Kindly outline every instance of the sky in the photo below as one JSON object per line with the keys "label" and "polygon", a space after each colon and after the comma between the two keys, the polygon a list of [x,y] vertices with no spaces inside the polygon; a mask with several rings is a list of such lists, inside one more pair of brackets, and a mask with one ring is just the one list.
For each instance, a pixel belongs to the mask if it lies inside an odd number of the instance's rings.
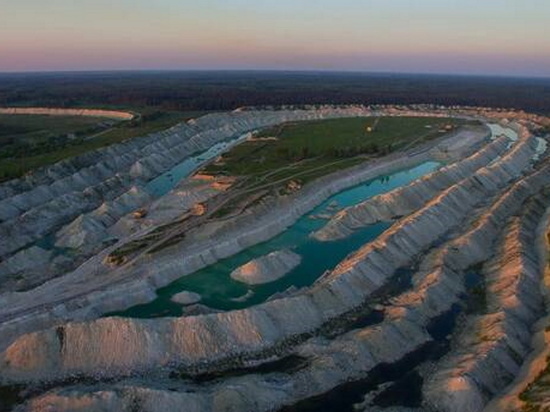
{"label": "sky", "polygon": [[228,0],[0,0],[0,71],[120,70],[149,69],[157,70],[236,69],[366,71],[375,72],[428,73],[446,73],[550,77],[550,0]]}

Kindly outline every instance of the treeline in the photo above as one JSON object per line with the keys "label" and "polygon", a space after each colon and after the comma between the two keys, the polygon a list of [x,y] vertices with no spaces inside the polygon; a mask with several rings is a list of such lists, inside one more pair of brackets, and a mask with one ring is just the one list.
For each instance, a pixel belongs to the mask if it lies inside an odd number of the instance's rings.
{"label": "treeline", "polygon": [[470,105],[514,108],[541,113],[550,113],[550,79],[493,78],[487,77],[342,73],[220,72],[119,72],[109,73],[0,74],[0,106],[4,106],[119,107],[126,108],[155,107],[161,110],[230,110],[243,106],[298,104],[400,104],[429,103],[447,105]]}

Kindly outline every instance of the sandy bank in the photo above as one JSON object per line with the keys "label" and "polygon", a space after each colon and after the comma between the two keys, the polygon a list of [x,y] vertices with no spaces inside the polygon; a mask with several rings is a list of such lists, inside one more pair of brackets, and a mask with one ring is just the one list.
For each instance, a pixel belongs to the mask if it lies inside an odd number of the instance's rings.
{"label": "sandy bank", "polygon": [[37,115],[60,116],[79,116],[90,117],[107,118],[117,120],[132,120],[136,115],[130,112],[96,109],[78,109],[56,108],[34,107],[20,107],[4,108],[0,107],[0,114],[11,115]]}

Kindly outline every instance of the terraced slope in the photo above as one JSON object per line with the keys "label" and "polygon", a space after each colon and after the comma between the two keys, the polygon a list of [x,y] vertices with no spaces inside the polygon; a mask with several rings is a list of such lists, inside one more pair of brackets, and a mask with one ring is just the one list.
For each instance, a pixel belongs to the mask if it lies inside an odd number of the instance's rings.
{"label": "terraced slope", "polygon": [[[342,211],[314,236],[324,241],[346,238],[359,228],[384,220],[393,224],[375,240],[361,246],[310,286],[245,309],[202,315],[148,319],[109,317],[97,319],[97,315],[124,304],[115,297],[119,286],[145,296],[159,285],[273,236],[332,193],[390,169],[441,154],[443,150],[421,149],[368,167],[346,171],[311,184],[298,195],[284,199],[268,210],[263,205],[228,223],[200,227],[176,244],[115,273],[121,284],[108,292],[100,288],[82,297],[69,295],[69,279],[49,282],[25,295],[35,297],[35,305],[17,303],[18,294],[3,296],[5,322],[0,327],[2,342],[0,357],[0,390],[19,392],[20,411],[90,411],[113,410],[167,411],[240,411],[313,410],[338,398],[340,410],[349,410],[356,401],[366,411],[388,406],[429,411],[478,412],[513,379],[530,348],[531,327],[546,311],[542,295],[542,258],[536,246],[550,200],[550,161],[539,138],[534,137],[526,126],[517,122],[518,141],[503,136],[491,141],[477,138],[457,151],[459,160],[404,187]],[[401,375],[415,374],[414,397],[400,395]],[[45,311],[36,303],[41,299],[54,307]],[[59,301],[43,297],[50,291],[57,294]],[[73,282],[82,281],[75,272]]]}
{"label": "terraced slope", "polygon": [[314,236],[319,240],[334,240],[351,235],[353,231],[380,221],[388,221],[406,215],[419,208],[438,192],[442,191],[451,185],[469,176],[480,168],[487,165],[505,152],[510,143],[508,138],[502,136],[468,158],[445,167],[407,186],[395,190],[387,194],[379,196],[342,211],[332,218],[323,229],[319,230]]}
{"label": "terraced slope", "polygon": [[[28,176],[10,181],[0,185],[0,260],[0,282],[8,280],[7,287],[21,277],[26,278],[30,274],[42,280],[57,276],[75,267],[72,263],[52,252],[53,243],[62,248],[68,242],[58,239],[72,229],[88,233],[87,253],[77,258],[75,262],[79,264],[105,247],[112,237],[109,232],[125,215],[151,202],[153,198],[145,185],[192,155],[203,152],[216,143],[237,137],[253,130],[288,121],[309,120],[338,117],[372,115],[363,108],[329,109],[304,111],[240,112],[207,115],[196,120],[178,125],[164,132],[156,133],[140,139],[135,139],[69,159],[39,170]],[[22,279],[23,288],[38,286],[33,280]]]}

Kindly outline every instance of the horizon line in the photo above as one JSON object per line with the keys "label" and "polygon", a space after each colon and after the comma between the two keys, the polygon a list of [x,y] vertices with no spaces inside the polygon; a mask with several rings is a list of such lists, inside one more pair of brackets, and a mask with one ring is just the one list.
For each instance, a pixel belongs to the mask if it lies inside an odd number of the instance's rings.
{"label": "horizon line", "polygon": [[53,74],[83,74],[138,73],[264,73],[297,74],[357,74],[368,75],[427,76],[472,77],[506,78],[529,79],[550,79],[550,75],[515,74],[489,73],[440,72],[422,72],[378,71],[343,69],[336,70],[326,69],[272,69],[258,68],[254,69],[242,68],[224,68],[216,69],[212,68],[196,69],[168,68],[150,69],[130,68],[126,69],[85,69],[35,70],[0,70],[0,75],[30,75]]}

